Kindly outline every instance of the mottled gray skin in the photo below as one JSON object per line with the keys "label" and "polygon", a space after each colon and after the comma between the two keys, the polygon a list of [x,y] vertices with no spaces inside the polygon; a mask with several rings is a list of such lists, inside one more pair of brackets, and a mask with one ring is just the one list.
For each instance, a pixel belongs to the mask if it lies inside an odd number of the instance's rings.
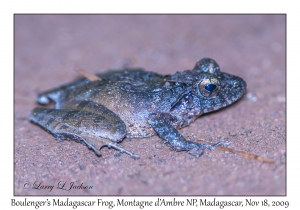
{"label": "mottled gray skin", "polygon": [[84,143],[98,155],[101,156],[100,150],[104,145],[127,153],[136,159],[137,156],[119,147],[116,143],[127,137],[139,138],[152,136],[156,134],[169,143],[172,148],[178,151],[185,150],[198,157],[208,148],[212,149],[214,145],[202,144],[186,140],[177,130],[188,125],[201,115],[227,106],[238,100],[246,92],[246,84],[244,80],[236,76],[221,72],[217,63],[213,59],[205,58],[197,62],[193,70],[188,70],[165,76],[151,72],[147,72],[141,69],[126,69],[122,71],[111,71],[107,73],[97,75],[103,80],[91,82],[87,79],[82,79],[43,93],[38,96],[38,103],[47,104],[52,100],[56,103],[55,109],[37,108],[30,113],[30,120],[52,133],[57,140],[70,139]]}

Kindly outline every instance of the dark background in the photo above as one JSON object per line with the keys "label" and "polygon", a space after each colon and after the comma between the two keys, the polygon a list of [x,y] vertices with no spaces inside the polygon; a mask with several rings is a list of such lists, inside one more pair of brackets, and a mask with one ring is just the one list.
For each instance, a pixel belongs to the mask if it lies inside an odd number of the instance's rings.
{"label": "dark background", "polygon": [[[15,111],[14,132],[15,136],[14,165],[15,195],[180,195],[285,195],[286,191],[286,84],[285,53],[286,15],[281,15],[15,15],[15,66],[14,77]],[[164,74],[171,74],[177,71],[193,68],[195,62],[204,57],[210,57],[216,60],[223,71],[240,76],[247,82],[248,87],[246,95],[237,103],[220,111],[200,117],[194,123],[180,131],[185,136],[193,135],[207,142],[214,143],[227,138],[231,143],[229,147],[239,151],[244,151],[274,160],[272,164],[217,149],[213,151],[208,151],[200,158],[195,158],[185,152],[175,152],[163,145],[157,136],[143,139],[124,139],[122,146],[141,156],[139,160],[134,160],[127,155],[115,156],[116,150],[102,149],[103,157],[99,158],[85,146],[69,141],[58,143],[53,136],[28,121],[29,112],[37,105],[35,100],[38,93],[76,79],[79,75],[73,70],[82,68],[90,72],[99,72],[128,65]],[[91,190],[75,190],[65,191],[57,189],[50,191],[45,189],[39,190],[24,187],[24,183],[39,183],[56,186],[60,181],[94,186]]]}

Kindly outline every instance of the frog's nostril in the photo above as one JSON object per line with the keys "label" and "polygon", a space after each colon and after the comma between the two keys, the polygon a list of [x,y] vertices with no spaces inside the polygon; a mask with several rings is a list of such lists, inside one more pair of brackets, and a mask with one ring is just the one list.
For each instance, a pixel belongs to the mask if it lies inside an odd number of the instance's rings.
{"label": "frog's nostril", "polygon": [[240,86],[240,83],[237,81],[236,80],[233,84],[234,89],[235,88]]}

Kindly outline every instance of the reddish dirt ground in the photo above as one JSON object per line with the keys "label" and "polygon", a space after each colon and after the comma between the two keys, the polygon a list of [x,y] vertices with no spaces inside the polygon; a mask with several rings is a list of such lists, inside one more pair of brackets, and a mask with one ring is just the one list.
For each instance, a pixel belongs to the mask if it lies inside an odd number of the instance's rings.
{"label": "reddish dirt ground", "polygon": [[[96,15],[15,15],[15,54],[14,89],[15,108],[14,131],[14,195],[286,195],[286,41],[286,16],[280,15]],[[76,79],[78,75],[73,69],[82,68],[91,72],[101,72],[105,69],[118,68],[130,61],[130,67],[142,67],[147,70],[167,74],[193,68],[195,62],[204,57],[211,57],[219,63],[222,71],[241,76],[248,84],[247,94],[238,102],[231,106],[216,112],[198,118],[194,123],[179,131],[185,136],[194,136],[207,142],[215,143],[221,140],[230,140],[230,147],[237,151],[246,151],[275,161],[268,163],[222,150],[206,151],[201,158],[195,158],[185,152],[170,151],[157,136],[143,139],[125,139],[121,145],[139,155],[141,159],[135,160],[126,155],[114,156],[119,152],[103,148],[103,157],[98,157],[84,145],[68,141],[58,143],[54,137],[39,127],[29,122],[28,117],[31,110],[38,105],[35,100],[38,93]],[[91,189],[74,189],[67,191],[56,188],[59,182],[66,183],[65,187],[72,182],[94,187]],[[55,189],[32,189],[34,183],[45,186],[54,185]]]}

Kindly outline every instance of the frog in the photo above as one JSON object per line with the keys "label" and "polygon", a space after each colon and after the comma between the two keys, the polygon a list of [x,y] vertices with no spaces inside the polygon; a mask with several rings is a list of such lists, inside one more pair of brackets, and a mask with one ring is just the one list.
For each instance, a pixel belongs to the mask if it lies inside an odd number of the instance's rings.
{"label": "frog", "polygon": [[207,148],[211,150],[218,146],[227,146],[229,142],[220,142],[213,144],[200,143],[185,138],[178,130],[191,124],[201,115],[227,107],[240,99],[246,91],[246,82],[240,77],[222,72],[216,61],[210,58],[204,58],[197,61],[193,69],[177,72],[173,74],[164,75],[139,68],[127,68],[120,70],[113,70],[94,75],[99,79],[94,80],[85,78],[78,79],[72,82],[38,94],[37,102],[42,105],[46,105],[54,101],[55,108],[38,107],[32,110],[29,117],[30,121],[40,126],[53,135],[58,141],[69,140],[84,144],[98,156],[102,156],[101,149],[105,147],[118,150],[120,154],[125,153],[137,160],[139,156],[121,147],[120,143],[127,138],[144,138],[158,135],[174,151],[185,151],[196,157],[200,157]]}

